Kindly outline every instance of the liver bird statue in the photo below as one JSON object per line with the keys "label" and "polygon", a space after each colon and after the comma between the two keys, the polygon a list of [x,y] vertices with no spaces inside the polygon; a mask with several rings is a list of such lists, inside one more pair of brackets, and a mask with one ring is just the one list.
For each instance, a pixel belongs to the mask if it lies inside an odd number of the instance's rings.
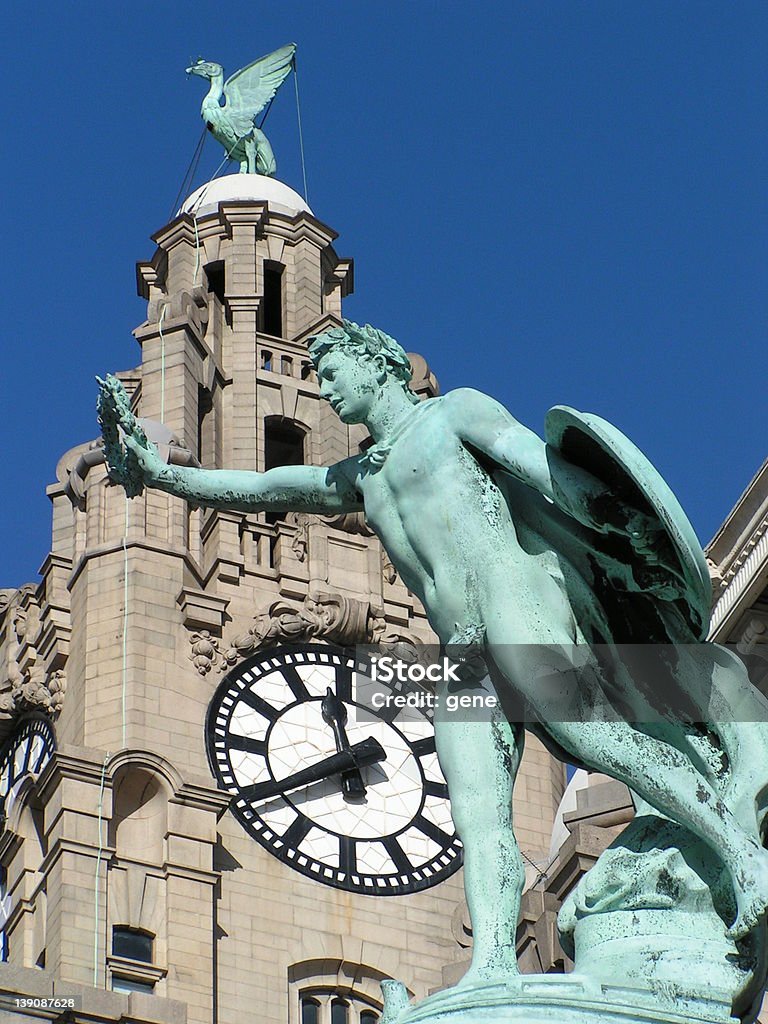
{"label": "liver bird statue", "polygon": [[[255,118],[272,99],[292,68],[296,44],[288,44],[239,70],[224,83],[224,70],[220,64],[199,59],[186,69],[186,73],[209,79],[210,88],[202,103],[201,115],[213,137],[225,148],[228,157],[239,162],[241,173],[256,173],[272,177],[276,171],[276,161],[270,144],[262,130],[255,123]],[[224,95],[224,106],[219,102]]]}

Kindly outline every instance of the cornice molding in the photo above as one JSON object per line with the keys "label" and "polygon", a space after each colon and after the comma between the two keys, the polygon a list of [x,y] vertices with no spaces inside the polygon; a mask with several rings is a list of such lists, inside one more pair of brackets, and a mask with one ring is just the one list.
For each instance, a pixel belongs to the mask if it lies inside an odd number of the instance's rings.
{"label": "cornice molding", "polygon": [[733,559],[723,575],[722,589],[713,608],[710,623],[710,638],[714,636],[727,621],[732,621],[736,614],[741,612],[746,599],[754,600],[766,585],[768,581],[768,515],[764,515],[735,559]]}

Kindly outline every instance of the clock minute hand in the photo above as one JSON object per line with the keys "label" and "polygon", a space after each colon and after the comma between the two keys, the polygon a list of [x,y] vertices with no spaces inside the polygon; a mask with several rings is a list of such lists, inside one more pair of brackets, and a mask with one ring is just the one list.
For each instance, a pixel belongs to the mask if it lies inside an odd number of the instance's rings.
{"label": "clock minute hand", "polygon": [[280,780],[271,780],[243,787],[240,792],[241,796],[249,801],[261,801],[313,783],[353,768],[359,769],[386,759],[386,751],[374,737],[369,737],[308,767]]}
{"label": "clock minute hand", "polygon": [[[331,726],[338,752],[351,749],[345,728],[348,716],[346,707],[329,685],[321,704],[321,711],[324,721]],[[358,798],[366,796],[366,788],[360,770],[356,767],[342,772],[342,792],[345,798],[353,797]]]}

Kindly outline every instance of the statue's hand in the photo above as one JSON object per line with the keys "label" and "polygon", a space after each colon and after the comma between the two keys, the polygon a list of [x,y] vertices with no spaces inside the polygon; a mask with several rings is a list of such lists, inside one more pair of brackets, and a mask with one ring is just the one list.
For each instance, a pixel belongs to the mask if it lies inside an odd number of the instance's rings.
{"label": "statue's hand", "polygon": [[164,464],[155,445],[151,443],[130,409],[130,401],[120,381],[111,374],[104,380],[99,379],[100,389],[97,404],[98,415],[104,440],[104,450],[110,478],[123,486],[129,498],[140,495],[145,484],[151,484]]}

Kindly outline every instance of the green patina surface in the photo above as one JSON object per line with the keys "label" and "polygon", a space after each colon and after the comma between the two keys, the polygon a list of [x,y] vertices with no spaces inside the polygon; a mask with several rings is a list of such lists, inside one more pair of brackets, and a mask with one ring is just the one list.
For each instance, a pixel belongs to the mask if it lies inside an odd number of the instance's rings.
{"label": "green patina surface", "polygon": [[255,124],[255,119],[273,98],[292,68],[296,49],[295,44],[289,44],[240,69],[225,82],[223,68],[220,64],[199,59],[187,69],[187,73],[210,80],[210,88],[202,103],[201,115],[213,137],[223,146],[228,157],[240,163],[240,172],[275,176],[277,164],[266,134]]}
{"label": "green patina surface", "polygon": [[[558,1020],[714,1020],[705,1004],[729,1005],[736,1016],[748,1020],[765,982],[768,857],[761,844],[768,759],[767,704],[746,678],[742,665],[721,648],[705,643],[711,595],[706,563],[691,526],[665,483],[635,446],[601,418],[560,407],[549,412],[543,441],[491,398],[466,388],[421,403],[409,389],[410,367],[402,347],[382,332],[347,322],[311,342],[321,393],[344,422],[366,424],[374,443],[366,452],[330,467],[290,466],[260,474],[167,466],[133,421],[112,377],[102,389],[101,416],[112,475],[135,493],[137,470],[145,483],[208,507],[318,513],[363,511],[406,584],[421,599],[433,628],[445,646],[479,642],[503,710],[475,722],[437,716],[437,748],[465,853],[465,887],[473,928],[472,967],[447,1002],[421,1009],[406,1005],[403,989],[388,987],[386,1021],[515,1020],[515,934],[524,875],[512,818],[512,794],[525,732],[517,710],[524,703],[527,724],[557,755],[625,782],[637,797],[639,815],[570,896],[561,913],[561,933],[593,995]],[[664,663],[664,687],[650,692],[618,654],[608,668],[596,649],[648,644],[676,646]],[[607,994],[602,1012],[593,994],[617,983],[647,994],[666,1016],[618,1016]],[[705,711],[706,728],[693,729],[668,711],[686,703]],[[508,986],[509,1014],[483,1004],[490,986]],[[539,685],[552,676],[563,684],[555,688]],[[624,717],[604,711],[621,703]]]}

